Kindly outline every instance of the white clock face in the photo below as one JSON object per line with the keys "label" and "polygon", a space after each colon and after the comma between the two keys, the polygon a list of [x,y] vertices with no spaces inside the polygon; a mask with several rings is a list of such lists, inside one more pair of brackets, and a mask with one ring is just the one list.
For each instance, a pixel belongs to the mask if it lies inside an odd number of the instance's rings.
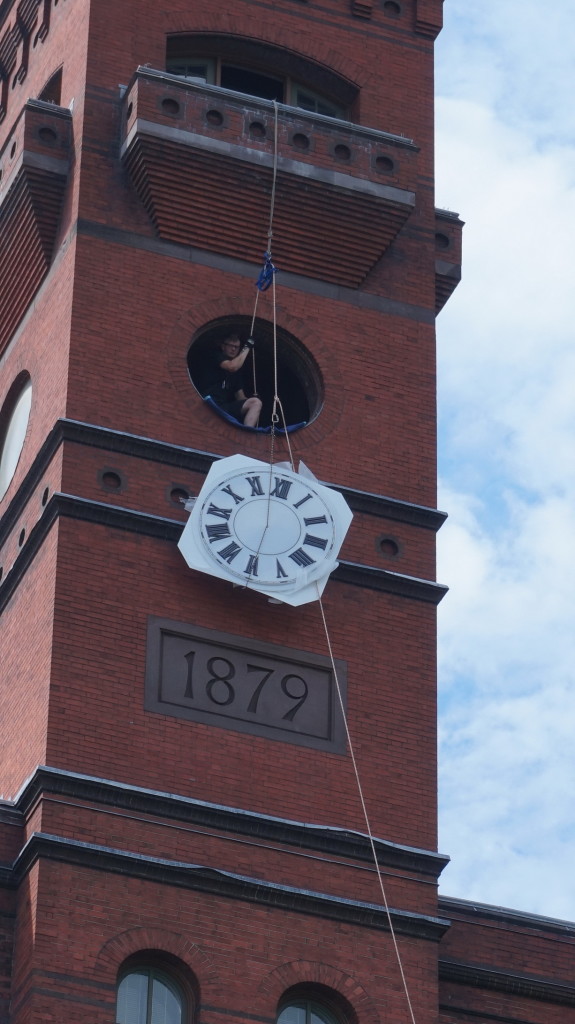
{"label": "white clock face", "polygon": [[340,494],[321,484],[311,474],[297,473],[287,468],[236,455],[217,461],[211,468],[180,539],[179,547],[189,567],[258,591],[296,606],[318,598],[337,562],[338,553],[352,518],[349,508]]}
{"label": "white clock face", "polygon": [[253,581],[267,588],[293,584],[305,569],[307,578],[324,571],[326,563],[334,558],[335,526],[330,509],[310,481],[288,471],[265,467],[262,472],[246,471],[225,476],[203,499],[200,511],[201,536],[207,555],[243,581]]}

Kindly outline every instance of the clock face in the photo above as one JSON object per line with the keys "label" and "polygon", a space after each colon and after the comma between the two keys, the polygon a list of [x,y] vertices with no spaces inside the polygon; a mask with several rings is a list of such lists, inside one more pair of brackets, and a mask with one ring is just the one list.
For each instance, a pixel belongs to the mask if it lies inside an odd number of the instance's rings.
{"label": "clock face", "polygon": [[180,539],[179,547],[189,567],[280,599],[296,606],[318,598],[337,562],[337,556],[352,517],[350,510],[340,494],[321,484],[310,474],[297,473],[287,468],[236,455],[217,461],[210,470]]}
{"label": "clock face", "polygon": [[322,496],[309,480],[287,471],[265,466],[263,471],[246,470],[227,475],[203,498],[200,510],[200,532],[207,556],[243,582],[255,582],[267,588],[289,586],[305,573],[308,580],[325,570],[325,565],[334,559],[335,525],[331,511]]}

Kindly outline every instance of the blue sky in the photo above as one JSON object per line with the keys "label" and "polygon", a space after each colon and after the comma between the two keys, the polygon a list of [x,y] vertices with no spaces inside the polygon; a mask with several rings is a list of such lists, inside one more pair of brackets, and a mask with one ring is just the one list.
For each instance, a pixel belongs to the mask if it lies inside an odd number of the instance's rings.
{"label": "blue sky", "polygon": [[438,319],[440,450],[439,506],[450,514],[440,535],[438,578],[451,587],[439,614],[440,746],[440,849],[453,858],[443,877],[443,893],[575,921],[575,425],[575,289],[573,278],[575,235],[575,4],[570,0],[541,4],[540,0],[444,0],[445,27],[437,42],[437,205],[458,211],[464,221],[464,278]]}

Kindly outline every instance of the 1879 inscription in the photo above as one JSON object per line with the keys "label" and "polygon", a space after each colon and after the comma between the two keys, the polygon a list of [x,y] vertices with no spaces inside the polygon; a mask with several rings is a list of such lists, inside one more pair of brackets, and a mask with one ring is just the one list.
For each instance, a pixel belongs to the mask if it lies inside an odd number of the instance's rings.
{"label": "1879 inscription", "polygon": [[[153,617],[149,620],[145,706],[148,710],[291,742],[337,751],[344,750],[343,725],[331,662],[325,657]],[[339,684],[345,694],[345,663],[337,662]]]}

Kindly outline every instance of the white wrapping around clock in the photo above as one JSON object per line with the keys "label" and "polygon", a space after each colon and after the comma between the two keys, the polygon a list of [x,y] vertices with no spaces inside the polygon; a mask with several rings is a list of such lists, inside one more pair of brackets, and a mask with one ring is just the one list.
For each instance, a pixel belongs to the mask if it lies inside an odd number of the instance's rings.
{"label": "white wrapping around clock", "polygon": [[281,464],[272,465],[240,455],[235,455],[215,462],[209,472],[180,539],[179,547],[188,565],[192,568],[249,588],[295,606],[317,599],[337,564],[337,557],[353,516],[343,497],[337,492],[319,483],[307,470],[297,473]]}

